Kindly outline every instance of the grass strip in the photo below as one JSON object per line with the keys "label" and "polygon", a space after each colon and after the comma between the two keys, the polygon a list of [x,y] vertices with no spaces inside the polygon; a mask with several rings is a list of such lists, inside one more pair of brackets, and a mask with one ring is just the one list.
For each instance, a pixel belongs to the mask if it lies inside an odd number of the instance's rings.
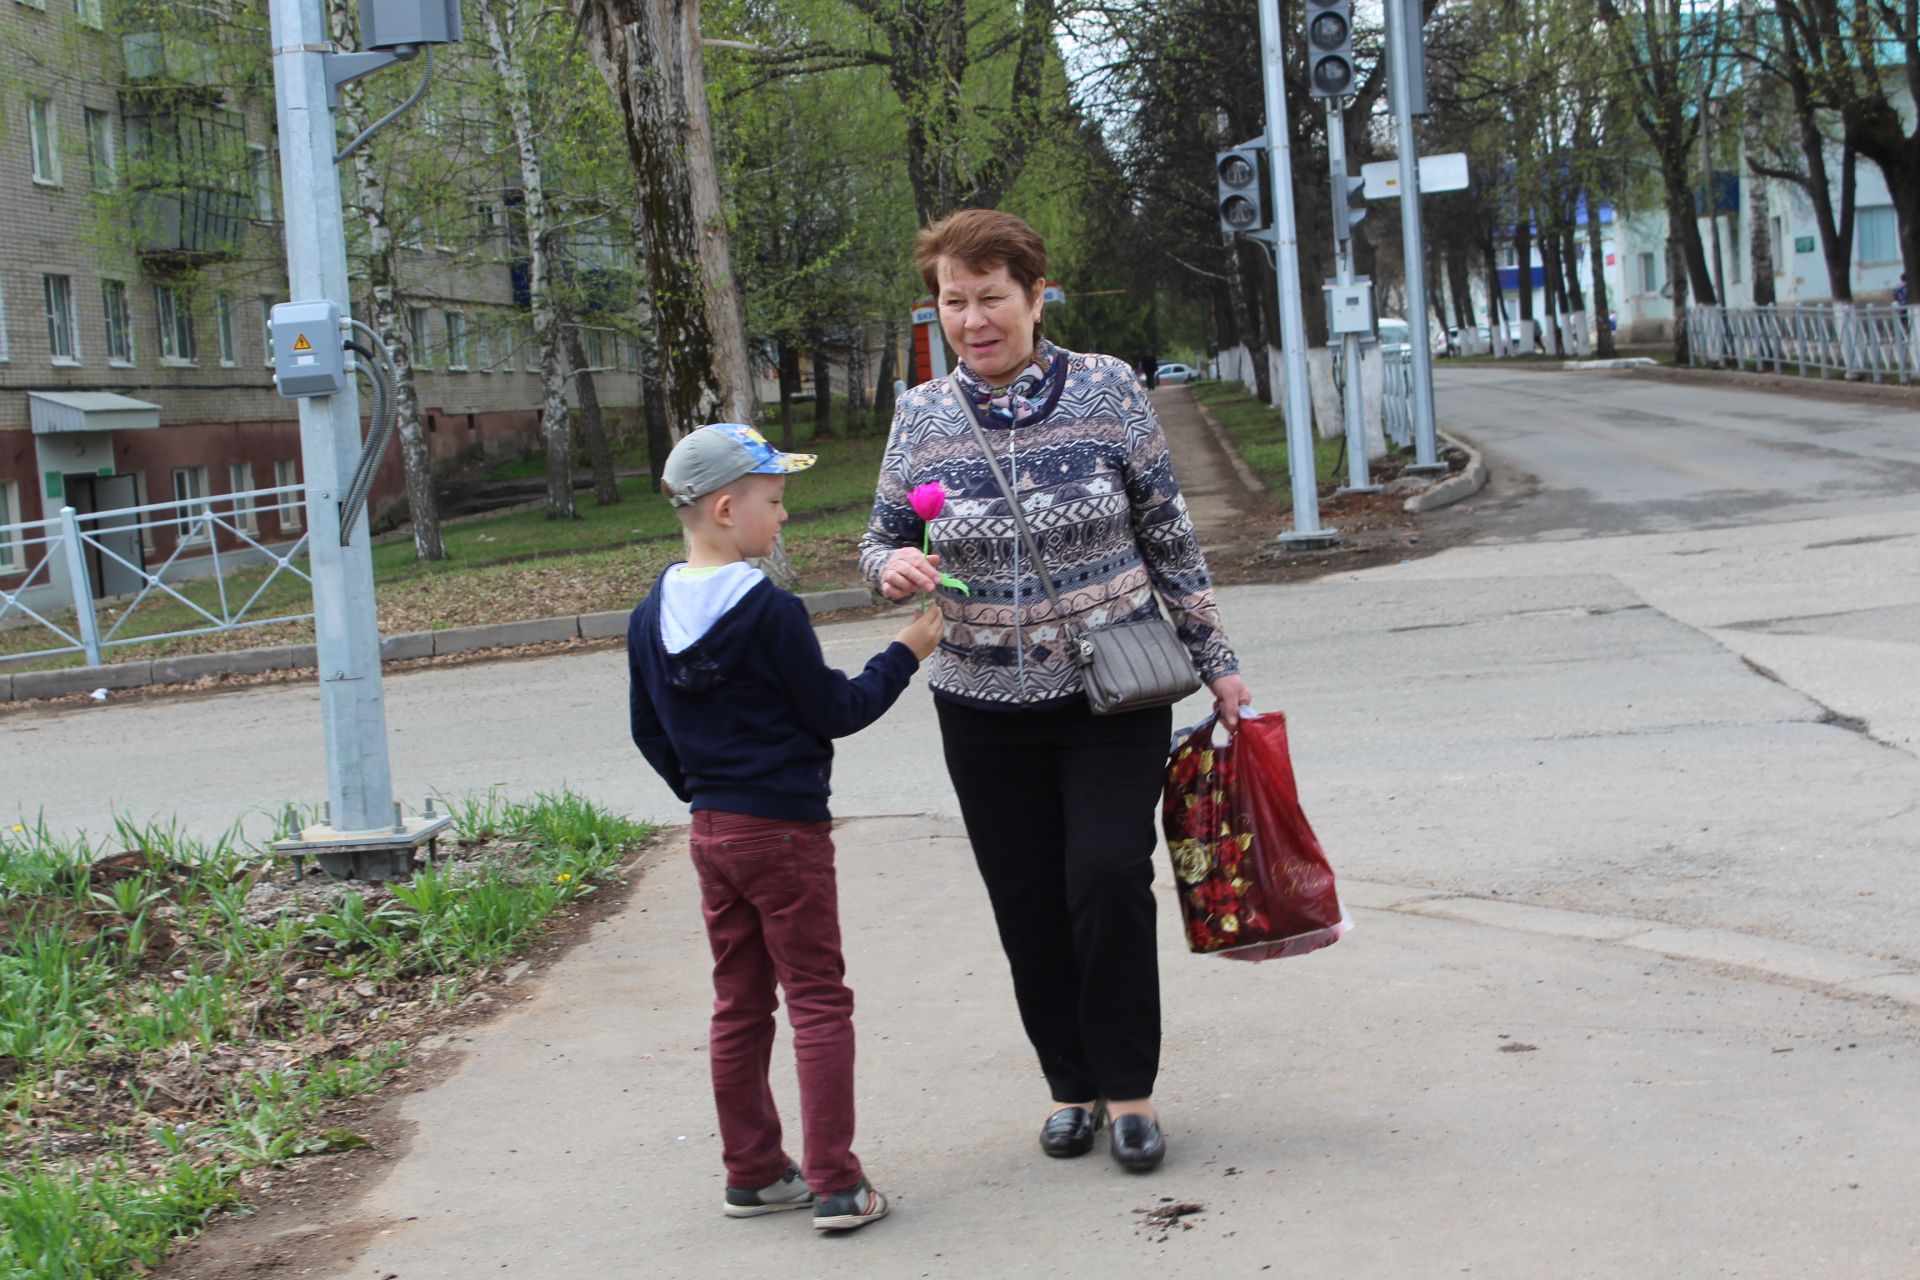
{"label": "grass strip", "polygon": [[[1291,508],[1290,463],[1285,418],[1279,407],[1266,405],[1237,381],[1217,381],[1194,384],[1190,390],[1220,425],[1248,465],[1268,487],[1274,501],[1284,510]],[[1316,439],[1314,446],[1316,479],[1323,484],[1338,479],[1342,456],[1340,439]]]}
{"label": "grass strip", "polygon": [[323,1124],[334,1103],[374,1091],[406,1063],[408,1039],[454,1011],[498,964],[523,950],[555,913],[602,884],[654,828],[613,814],[568,791],[511,803],[497,790],[447,800],[455,819],[455,856],[388,888],[290,880],[235,829],[212,841],[194,840],[174,825],[121,822],[104,842],[62,837],[36,820],[0,832],[0,1280],[80,1280],[140,1273],[162,1262],[170,1244],[243,1196],[253,1171],[364,1144],[364,1136]]}

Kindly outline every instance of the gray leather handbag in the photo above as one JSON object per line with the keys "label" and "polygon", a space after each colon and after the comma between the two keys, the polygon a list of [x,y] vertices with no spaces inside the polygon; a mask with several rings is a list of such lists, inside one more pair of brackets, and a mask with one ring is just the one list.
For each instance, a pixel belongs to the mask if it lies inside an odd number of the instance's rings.
{"label": "gray leather handbag", "polygon": [[1188,651],[1164,615],[1089,629],[1073,621],[1062,603],[1013,490],[999,464],[973,405],[957,381],[950,378],[954,394],[959,398],[992,475],[1007,500],[1016,527],[1045,592],[1068,637],[1072,657],[1080,672],[1090,709],[1098,716],[1172,705],[1200,688],[1202,683]]}

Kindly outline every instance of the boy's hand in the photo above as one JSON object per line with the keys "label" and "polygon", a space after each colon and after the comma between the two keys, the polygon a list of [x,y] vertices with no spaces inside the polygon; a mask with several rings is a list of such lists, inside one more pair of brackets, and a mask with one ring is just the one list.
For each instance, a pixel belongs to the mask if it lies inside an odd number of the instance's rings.
{"label": "boy's hand", "polygon": [[910,623],[896,635],[896,640],[910,649],[922,664],[933,654],[944,634],[944,614],[936,602],[918,613]]}
{"label": "boy's hand", "polygon": [[919,592],[934,590],[939,584],[939,554],[925,555],[919,548],[903,547],[893,553],[886,563],[881,574],[880,588],[883,595],[890,600],[904,600]]}

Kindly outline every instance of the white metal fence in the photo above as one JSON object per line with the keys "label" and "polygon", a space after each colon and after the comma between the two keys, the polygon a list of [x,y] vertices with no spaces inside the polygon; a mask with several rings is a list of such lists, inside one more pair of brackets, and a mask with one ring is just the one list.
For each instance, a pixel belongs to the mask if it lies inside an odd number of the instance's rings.
{"label": "white metal fence", "polygon": [[1690,306],[1686,318],[1690,363],[1695,366],[1730,367],[1767,372],[1913,383],[1920,368],[1920,344],[1906,306],[1855,306],[1844,304],[1795,304],[1767,307]]}
{"label": "white metal fence", "polygon": [[1413,364],[1410,350],[1384,355],[1382,390],[1383,429],[1389,440],[1397,447],[1413,448],[1414,425],[1413,420]]}
{"label": "white metal fence", "polygon": [[[309,594],[304,613],[257,616],[253,610],[284,571],[311,585],[305,567],[306,533],[281,549],[259,541],[258,516],[267,510],[304,513],[304,486],[295,485],[81,514],[66,506],[52,519],[0,526],[0,543],[10,547],[23,575],[13,589],[0,589],[0,626],[19,622],[46,631],[51,644],[3,656],[17,660],[81,652],[89,665],[101,665],[105,650],[131,644],[312,619]],[[161,631],[137,632],[128,626],[144,605],[160,605],[169,601],[186,608],[189,624]],[[265,567],[265,576],[244,595],[229,590],[229,578],[236,570]],[[95,600],[102,596],[124,598],[109,628],[102,633]],[[162,530],[175,542],[173,552],[156,568],[148,568],[147,555],[161,540],[152,536]],[[209,583],[196,601],[187,591],[194,581]],[[71,626],[55,620],[69,605],[74,613]]]}

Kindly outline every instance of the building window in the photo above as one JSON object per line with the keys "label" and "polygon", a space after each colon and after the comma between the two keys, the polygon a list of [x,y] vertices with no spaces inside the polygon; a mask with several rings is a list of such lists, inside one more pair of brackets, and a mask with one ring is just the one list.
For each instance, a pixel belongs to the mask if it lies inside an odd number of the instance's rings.
{"label": "building window", "polygon": [[432,368],[431,353],[428,341],[428,315],[425,308],[409,307],[407,313],[409,342],[412,349],[412,363],[414,367],[424,369]]}
{"label": "building window", "polygon": [[0,281],[0,363],[10,362],[10,353],[7,324],[5,310],[5,300],[4,281]]}
{"label": "building window", "polygon": [[446,330],[446,344],[448,368],[454,371],[468,371],[468,355],[466,317],[462,311],[447,311],[442,314]]}
{"label": "building window", "polygon": [[235,495],[233,503],[232,522],[236,527],[250,534],[258,532],[258,520],[254,499],[249,495],[254,488],[249,465],[243,462],[229,463],[230,492]]}
{"label": "building window", "polygon": [[107,190],[117,185],[117,146],[113,117],[109,112],[87,108],[84,112],[91,182],[96,189]]}
{"label": "building window", "polygon": [[232,367],[236,364],[235,345],[231,296],[221,293],[214,299],[220,363],[224,367]]}
{"label": "building window", "polygon": [[1659,292],[1659,282],[1656,256],[1650,252],[1642,252],[1638,255],[1639,271],[1639,284],[1640,292],[1649,294]]}
{"label": "building window", "polygon": [[7,527],[20,523],[19,496],[18,486],[12,482],[0,481],[0,572],[19,572],[24,569],[22,544],[16,532]]}
{"label": "building window", "polygon": [[[73,0],[75,13],[82,24],[96,30],[103,29],[101,0]],[[43,1],[38,7],[44,7]]]}
{"label": "building window", "polygon": [[267,222],[274,221],[277,206],[276,195],[276,178],[270,150],[267,146],[255,144],[249,147],[254,210],[253,215],[256,220]]}
{"label": "building window", "polygon": [[274,361],[271,316],[272,309],[275,304],[272,295],[259,295],[263,364],[267,367],[273,367]]}
{"label": "building window", "polygon": [[535,336],[531,320],[521,322],[520,329],[524,369],[528,372],[539,372],[541,367],[539,354],[536,349]]}
{"label": "building window", "polygon": [[208,530],[206,524],[196,522],[199,511],[194,505],[208,496],[207,473],[205,466],[173,468],[171,474],[174,503],[181,504],[175,519],[176,529],[182,542],[199,542],[207,540]]}
{"label": "building window", "polygon": [[46,11],[48,6],[46,0],[18,0],[16,1],[26,7],[30,7],[38,9],[42,11]]}
{"label": "building window", "polygon": [[57,110],[50,98],[34,97],[28,101],[29,135],[33,182],[43,185],[58,185],[61,180]]}
{"label": "building window", "polygon": [[107,356],[110,364],[120,366],[133,366],[136,358],[128,295],[125,283],[119,280],[103,279],[101,288]]}
{"label": "building window", "polygon": [[494,205],[489,202],[475,202],[472,207],[475,236],[480,246],[492,246],[497,233],[497,214]]}
{"label": "building window", "polygon": [[[294,531],[303,528],[303,495],[298,492],[281,494],[277,511],[280,526],[283,531]],[[294,488],[300,484],[298,459],[286,459],[274,462],[274,487],[282,489]]]}
{"label": "building window", "polygon": [[1898,262],[1900,258],[1895,211],[1891,205],[1862,208],[1857,212],[1855,237],[1858,263],[1863,266]]}
{"label": "building window", "polygon": [[174,286],[156,285],[154,291],[158,321],[160,358],[164,365],[191,366],[197,362],[197,352],[191,312],[186,300]]}
{"label": "building window", "polygon": [[70,276],[48,274],[43,276],[43,283],[50,356],[53,363],[72,365],[80,364],[80,346]]}
{"label": "building window", "polygon": [[483,314],[474,331],[475,354],[478,370],[483,373],[493,373],[493,355],[494,341],[493,328],[488,322],[488,317]]}

